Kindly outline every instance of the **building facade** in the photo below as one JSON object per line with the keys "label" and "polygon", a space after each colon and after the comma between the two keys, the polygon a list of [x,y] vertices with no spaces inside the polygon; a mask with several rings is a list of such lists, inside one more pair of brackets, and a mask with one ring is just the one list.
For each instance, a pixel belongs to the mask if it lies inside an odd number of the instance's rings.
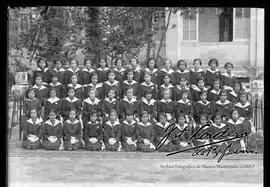
{"label": "building facade", "polygon": [[201,58],[203,62],[203,66],[207,66],[208,62],[210,58],[217,58],[221,67],[227,62],[232,62],[235,66],[235,70],[241,74],[246,75],[248,71],[243,66],[256,68],[256,74],[262,73],[264,65],[264,9],[258,8],[200,8],[198,12],[191,15],[183,14],[179,11],[175,14],[171,14],[168,30],[166,34],[165,56],[171,59],[174,64],[180,59],[185,59],[190,67],[192,63],[193,58]]}

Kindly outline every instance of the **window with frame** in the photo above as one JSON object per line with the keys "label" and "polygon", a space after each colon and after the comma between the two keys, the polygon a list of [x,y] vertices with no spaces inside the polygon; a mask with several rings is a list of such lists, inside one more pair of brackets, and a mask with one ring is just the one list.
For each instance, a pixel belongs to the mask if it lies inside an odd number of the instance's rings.
{"label": "window with frame", "polygon": [[197,20],[198,22],[196,14],[188,15],[189,14],[184,14],[183,17],[183,39],[184,41],[197,40]]}
{"label": "window with frame", "polygon": [[234,38],[237,39],[245,39],[249,38],[250,28],[250,8],[236,8],[235,11],[235,34]]}

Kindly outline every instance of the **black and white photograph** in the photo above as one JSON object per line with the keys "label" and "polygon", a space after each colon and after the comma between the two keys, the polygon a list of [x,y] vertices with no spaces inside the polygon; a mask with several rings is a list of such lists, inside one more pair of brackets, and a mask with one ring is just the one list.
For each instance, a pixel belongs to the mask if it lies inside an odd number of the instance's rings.
{"label": "black and white photograph", "polygon": [[7,7],[7,59],[7,104],[8,108],[7,133],[7,171],[8,187],[67,186],[178,186],[253,186],[262,187],[264,178],[264,94],[265,8],[259,7],[186,7],[74,6],[31,6],[27,7]]}

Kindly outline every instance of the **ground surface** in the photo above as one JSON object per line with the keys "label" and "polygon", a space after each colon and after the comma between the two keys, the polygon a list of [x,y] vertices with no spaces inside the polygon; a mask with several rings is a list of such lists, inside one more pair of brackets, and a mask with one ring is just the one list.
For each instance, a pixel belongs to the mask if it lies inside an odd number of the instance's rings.
{"label": "ground surface", "polygon": [[[15,127],[11,140],[9,140],[9,148],[8,165],[9,181],[12,186],[18,186],[15,184],[45,183],[67,183],[71,184],[94,183],[132,183],[136,182],[145,183],[176,183],[197,182],[213,183],[217,182],[222,183],[228,182],[233,183],[247,183],[262,186],[263,180],[263,154],[245,154],[231,155],[226,157],[219,163],[217,163],[217,158],[213,159],[205,156],[196,156],[192,157],[190,153],[183,153],[167,157],[165,153],[142,153],[138,152],[134,153],[116,152],[90,152],[83,150],[70,152],[66,151],[24,150],[20,147],[20,143],[18,137],[17,129]],[[187,168],[187,167],[199,166],[197,168]],[[248,164],[251,168],[247,168]],[[234,168],[229,169],[229,166]]]}

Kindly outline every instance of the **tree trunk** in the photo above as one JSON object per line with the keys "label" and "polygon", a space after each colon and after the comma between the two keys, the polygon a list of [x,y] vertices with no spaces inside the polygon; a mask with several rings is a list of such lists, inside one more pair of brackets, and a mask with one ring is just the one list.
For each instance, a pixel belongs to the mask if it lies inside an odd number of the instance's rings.
{"label": "tree trunk", "polygon": [[[147,37],[147,48],[146,63],[147,61],[150,57],[151,46],[152,36],[153,35],[148,34]],[[152,30],[152,17],[148,18],[148,32],[150,33]]]}
{"label": "tree trunk", "polygon": [[170,9],[166,25],[164,32],[163,31],[159,46],[156,56],[155,60],[156,59],[157,60],[161,49],[164,38],[169,26],[170,19],[172,11],[172,8],[170,8]]}

